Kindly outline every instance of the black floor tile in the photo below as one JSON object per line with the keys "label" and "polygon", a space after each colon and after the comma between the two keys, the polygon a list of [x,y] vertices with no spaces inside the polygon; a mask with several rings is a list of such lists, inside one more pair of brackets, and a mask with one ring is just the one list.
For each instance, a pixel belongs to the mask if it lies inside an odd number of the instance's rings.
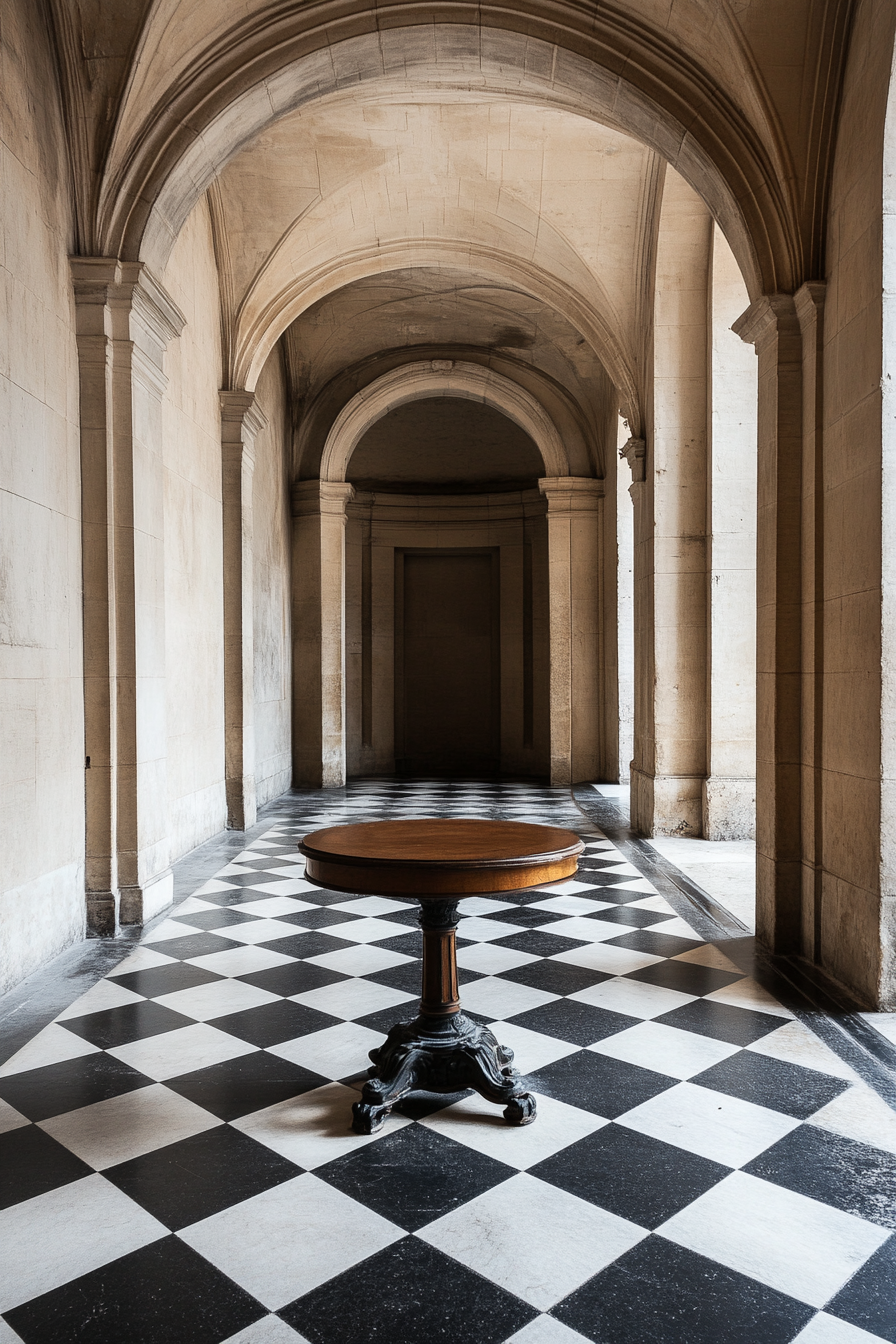
{"label": "black floor tile", "polygon": [[555,1061],[528,1076],[534,1090],[612,1120],[676,1084],[679,1080],[618,1060],[584,1050]]}
{"label": "black floor tile", "polygon": [[[743,1168],[746,1172],[885,1227],[896,1229],[896,1156],[883,1150],[860,1143],[807,1124],[798,1127]],[[896,1297],[896,1278],[892,1288]]]}
{"label": "black floor tile", "polygon": [[589,945],[585,941],[533,929],[492,941],[495,945],[541,957],[550,957],[569,950]]}
{"label": "black floor tile", "polygon": [[[422,958],[422,933],[416,924],[412,927],[408,927],[407,932],[403,934],[399,933],[384,939],[377,939],[375,946],[391,951],[397,951],[404,955],[418,959]],[[463,946],[462,939],[457,939],[457,947]]]}
{"label": "black floor tile", "polygon": [[699,946],[694,940],[647,929],[641,929],[607,941],[609,946],[617,946],[662,957],[672,957]]}
{"label": "black floor tile", "polygon": [[302,993],[350,978],[340,973],[327,968],[299,961],[256,972],[249,973],[235,978],[272,993],[280,994],[285,997]]}
{"label": "black floor tile", "polygon": [[415,1231],[514,1175],[516,1170],[420,1125],[413,1124],[315,1170],[316,1176],[408,1231]]}
{"label": "black floor tile", "polygon": [[314,887],[314,889],[302,892],[301,899],[311,902],[318,906],[323,907],[345,902],[351,898],[351,894],[344,891],[332,891],[324,888]]}
{"label": "black floor tile", "polygon": [[419,1011],[419,1000],[409,1000],[389,1008],[379,1010],[356,1020],[358,1024],[386,1036],[393,1025],[414,1021]]}
{"label": "black floor tile", "polygon": [[394,1106],[395,1112],[417,1121],[446,1108],[467,1097],[473,1095],[472,1089],[456,1093],[440,1094],[421,1090],[412,1093]]}
{"label": "black floor tile", "polygon": [[800,1119],[806,1119],[845,1090],[850,1085],[845,1081],[780,1060],[744,1050],[692,1078],[690,1082],[719,1091]]}
{"label": "black floor tile", "polygon": [[620,904],[609,909],[605,909],[595,912],[592,917],[599,920],[637,928],[645,928],[660,924],[664,921],[675,917],[673,912],[667,912],[648,910],[634,907],[630,905]]}
{"label": "black floor tile", "polygon": [[194,1020],[151,1000],[146,1000],[88,1014],[83,1017],[67,1019],[60,1024],[75,1035],[103,1049],[107,1049],[193,1025]]}
{"label": "black floor tile", "polygon": [[112,1056],[102,1052],[73,1060],[32,1070],[0,1079],[0,1097],[29,1119],[36,1122],[147,1086],[153,1081]]}
{"label": "black floor tile", "polygon": [[272,940],[261,945],[269,950],[300,959],[337,951],[357,946],[355,943],[332,936],[320,931],[311,931]]}
{"label": "black floor tile", "polygon": [[240,886],[223,892],[203,893],[199,899],[214,904],[220,908],[226,908],[246,905],[256,901],[269,900],[272,893],[268,891],[263,892],[252,887]]}
{"label": "black floor tile", "polygon": [[513,924],[525,928],[538,928],[564,919],[568,916],[530,906],[499,912],[491,912],[483,917],[491,921]]}
{"label": "black floor tile", "polygon": [[32,1124],[0,1135],[0,1209],[4,1209],[93,1174],[93,1169],[39,1128]]}
{"label": "black floor tile", "polygon": [[711,1001],[704,998],[693,1001],[654,1019],[660,1023],[738,1045],[746,1046],[781,1027],[785,1021],[781,1017]]}
{"label": "black floor tile", "polygon": [[814,1309],[719,1264],[655,1236],[647,1238],[556,1306],[550,1314],[598,1344],[788,1344],[814,1314]]}
{"label": "black floor tile", "polygon": [[[387,968],[382,971],[375,972],[363,978],[397,990],[411,994],[419,995],[421,991],[421,969],[419,961],[401,963],[397,966]],[[482,977],[476,973],[469,973],[468,979],[478,979]]]}
{"label": "black floor tile", "polygon": [[176,915],[177,921],[205,931],[215,931],[223,928],[253,921],[258,917],[243,911],[225,907],[206,911],[200,911]]}
{"label": "black floor tile", "polygon": [[[216,879],[236,889],[254,886],[261,882],[265,881],[264,875],[254,870],[246,873],[230,874]],[[214,893],[208,894],[200,891],[197,898],[211,902],[216,901],[217,897],[228,893]],[[271,876],[269,880],[276,881],[281,880],[280,876]],[[264,894],[269,897],[269,893]]]}
{"label": "black floor tile", "polygon": [[629,974],[626,978],[640,982],[697,996],[702,996],[723,988],[744,976],[739,972],[730,972],[694,963],[668,959],[648,966]]}
{"label": "black floor tile", "polygon": [[613,976],[558,961],[544,959],[535,962],[531,962],[501,973],[500,978],[551,993],[563,995],[568,995],[593,986]]}
{"label": "black floor tile", "polygon": [[152,950],[180,960],[207,955],[221,951],[225,951],[244,946],[244,944],[212,932],[198,932],[194,935],[185,935],[179,938],[167,939],[164,942],[152,945]]}
{"label": "black floor tile", "polygon": [[155,998],[184,989],[192,988],[223,978],[207,970],[181,962],[173,962],[168,965],[162,965],[117,976],[111,982],[148,998]]}
{"label": "black floor tile", "polygon": [[342,1020],[304,1005],[284,999],[278,1002],[267,1003],[254,1008],[233,1013],[211,1020],[214,1027],[257,1046],[264,1048],[340,1024]]}
{"label": "black floor tile", "polygon": [[825,1308],[828,1313],[866,1331],[872,1335],[896,1344],[896,1236],[890,1238],[865,1264]]}
{"label": "black floor tile", "polygon": [[278,921],[296,925],[304,929],[315,930],[332,925],[348,923],[360,917],[345,911],[323,907],[325,908],[298,910],[293,913],[277,916]]}
{"label": "black floor tile", "polygon": [[80,1344],[188,1344],[219,1344],[268,1313],[259,1303],[178,1238],[170,1236],[116,1260],[8,1312],[6,1318],[25,1344],[61,1344],[65,1341],[76,1341]]}
{"label": "black floor tile", "polygon": [[638,1024],[639,1019],[566,998],[544,1004],[508,1019],[517,1025],[581,1046],[586,1046],[609,1037]]}
{"label": "black floor tile", "polygon": [[267,1053],[260,1051],[168,1080],[165,1085],[222,1119],[228,1121],[309,1091],[330,1081],[308,1070]]}
{"label": "black floor tile", "polygon": [[103,1175],[172,1231],[181,1229],[297,1176],[303,1169],[229,1125],[224,1124],[104,1170]]}
{"label": "black floor tile", "polygon": [[530,1174],[591,1202],[645,1228],[654,1229],[731,1173],[729,1168],[653,1138],[610,1124],[529,1169]]}
{"label": "black floor tile", "polygon": [[427,1344],[444,1341],[453,1344],[500,1344],[539,1313],[512,1295],[414,1237],[408,1237],[328,1281],[281,1311],[279,1315],[312,1344]]}

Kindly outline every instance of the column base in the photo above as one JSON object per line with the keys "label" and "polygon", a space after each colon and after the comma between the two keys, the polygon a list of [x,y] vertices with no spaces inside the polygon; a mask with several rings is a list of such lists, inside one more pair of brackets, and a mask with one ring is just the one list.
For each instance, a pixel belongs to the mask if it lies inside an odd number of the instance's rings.
{"label": "column base", "polygon": [[649,774],[640,770],[633,764],[631,768],[630,790],[631,802],[631,826],[637,833],[649,837],[664,836],[686,838],[701,838],[703,823],[703,776],[674,776]]}
{"label": "column base", "polygon": [[703,835],[706,840],[717,841],[753,840],[755,836],[756,778],[730,778],[711,776],[703,782]]}
{"label": "column base", "polygon": [[513,1050],[500,1045],[490,1030],[458,1012],[445,1017],[418,1016],[414,1021],[396,1024],[389,1032],[384,1045],[369,1052],[374,1066],[362,1092],[362,1099],[353,1106],[353,1130],[366,1135],[380,1128],[394,1105],[412,1091],[421,1089],[439,1093],[452,1093],[472,1088],[489,1101],[505,1105],[504,1119],[515,1126],[530,1124],[535,1118],[535,1102],[517,1070],[512,1067]]}
{"label": "column base", "polygon": [[254,777],[246,777],[226,781],[227,830],[244,831],[254,826],[257,819],[256,790]]}
{"label": "column base", "polygon": [[173,872],[169,869],[142,884],[121,887],[120,908],[119,917],[122,925],[139,925],[145,923],[173,902]]}
{"label": "column base", "polygon": [[118,925],[118,894],[111,890],[86,890],[86,936],[90,938],[115,937]]}

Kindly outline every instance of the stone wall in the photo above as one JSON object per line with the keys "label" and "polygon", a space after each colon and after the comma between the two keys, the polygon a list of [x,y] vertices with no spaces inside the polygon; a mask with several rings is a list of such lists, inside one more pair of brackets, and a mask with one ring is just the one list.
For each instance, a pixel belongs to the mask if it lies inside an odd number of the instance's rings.
{"label": "stone wall", "polygon": [[84,927],[84,749],[82,683],[78,369],[68,257],[72,246],[67,164],[54,67],[41,9],[29,0],[5,0],[0,27],[0,283],[9,330],[0,358],[0,739],[2,894],[0,898],[0,992],[83,935]]}

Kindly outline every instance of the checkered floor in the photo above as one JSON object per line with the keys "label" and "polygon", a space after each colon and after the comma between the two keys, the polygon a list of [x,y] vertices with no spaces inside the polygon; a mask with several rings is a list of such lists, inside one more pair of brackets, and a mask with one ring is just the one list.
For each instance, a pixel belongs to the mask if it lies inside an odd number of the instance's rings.
{"label": "checkered floor", "polygon": [[[788,1011],[697,935],[560,791],[521,785],[378,781],[280,803],[249,845],[146,936],[139,948],[0,1069],[0,1312],[0,1342],[106,1344],[433,1344],[582,1344],[864,1344],[896,1338],[896,1115]],[[416,1097],[374,1137],[354,1136],[348,1123],[370,1050],[394,1021],[414,1015],[421,943],[412,907],[398,901],[325,892],[305,881],[296,840],[319,825],[397,815],[495,816],[572,826],[588,844],[575,880],[510,898],[466,900],[459,942],[463,1005],[510,1045],[539,1099],[536,1123],[513,1130],[478,1096]]]}

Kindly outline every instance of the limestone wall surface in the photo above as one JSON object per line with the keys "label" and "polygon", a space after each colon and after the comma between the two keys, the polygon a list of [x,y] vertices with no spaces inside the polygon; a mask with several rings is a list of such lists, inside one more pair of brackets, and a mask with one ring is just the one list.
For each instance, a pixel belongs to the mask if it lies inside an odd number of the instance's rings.
{"label": "limestone wall surface", "polygon": [[255,766],[256,794],[258,807],[289,788],[291,780],[291,650],[289,581],[291,528],[286,443],[286,390],[279,350],[275,348],[263,370],[256,389],[256,402],[268,422],[256,437],[254,447],[256,461],[253,479]]}
{"label": "limestone wall surface", "polygon": [[78,368],[68,258],[72,246],[66,152],[52,56],[40,9],[28,0],[5,0],[0,21],[0,293],[6,327],[0,351],[0,684],[0,882],[0,993],[84,934],[84,756],[82,674]]}
{"label": "limestone wall surface", "polygon": [[164,363],[169,381],[163,403],[166,692],[168,805],[168,837],[171,861],[224,828],[226,816],[224,779],[222,501],[221,441],[218,396],[221,374],[220,331],[217,276],[207,207],[203,201],[192,211],[172,253],[162,282],[188,321],[179,339],[170,343]]}

